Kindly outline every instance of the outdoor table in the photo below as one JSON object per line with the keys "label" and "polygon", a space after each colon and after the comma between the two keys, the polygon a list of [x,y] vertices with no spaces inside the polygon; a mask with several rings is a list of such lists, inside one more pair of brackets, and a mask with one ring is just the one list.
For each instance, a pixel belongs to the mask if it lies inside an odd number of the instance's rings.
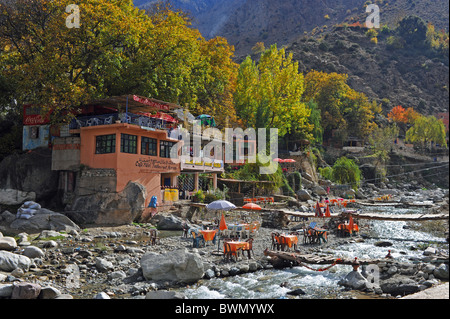
{"label": "outdoor table", "polygon": [[357,224],[353,224],[353,229],[350,229],[350,225],[347,223],[342,223],[344,224],[339,224],[338,226],[338,230],[346,230],[350,233],[355,232],[359,232],[359,228]]}
{"label": "outdoor table", "polygon": [[214,240],[217,230],[200,230],[200,231],[202,234],[205,241],[205,242],[212,241]]}
{"label": "outdoor table", "polygon": [[315,230],[319,240],[319,244],[320,244],[320,240],[324,241],[322,242],[327,242],[327,230],[325,229],[318,229],[316,228]]}
{"label": "outdoor table", "polygon": [[279,236],[285,238],[285,242],[286,242],[289,248],[291,248],[293,244],[295,247],[298,243],[298,237],[294,235],[289,235],[283,234]]}
{"label": "outdoor table", "polygon": [[229,244],[232,252],[235,253],[240,248],[242,248],[244,250],[246,250],[250,248],[250,244],[249,242],[241,241],[228,241],[227,243]]}

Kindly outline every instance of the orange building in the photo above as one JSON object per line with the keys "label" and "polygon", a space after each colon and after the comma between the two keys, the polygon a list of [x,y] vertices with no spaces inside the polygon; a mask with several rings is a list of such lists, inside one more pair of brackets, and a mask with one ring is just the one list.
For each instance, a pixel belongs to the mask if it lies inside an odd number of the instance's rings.
{"label": "orange building", "polygon": [[148,202],[153,194],[161,199],[161,186],[176,186],[177,182],[176,178],[180,173],[180,163],[174,163],[170,157],[170,149],[179,141],[170,139],[165,130],[157,130],[151,131],[144,129],[139,126],[125,123],[117,123],[117,124],[86,127],[80,129],[81,146],[80,151],[80,163],[90,168],[108,169],[115,169],[117,178],[116,185],[116,191],[121,192],[130,181],[138,182],[146,188]]}
{"label": "orange building", "polygon": [[[84,190],[79,187],[90,188],[90,192],[109,191],[122,192],[129,182],[137,182],[146,188],[145,206],[148,205],[152,196],[157,196],[160,205],[164,197],[164,187],[177,187],[177,177],[180,173],[179,152],[182,143],[177,139],[170,138],[169,133],[176,125],[176,121],[168,114],[164,113],[178,107],[172,104],[133,95],[116,97],[90,103],[85,108],[82,116],[77,117],[70,125],[70,136],[54,139],[52,157],[52,170],[60,171],[60,188],[65,192],[76,192],[83,194]],[[96,173],[86,174],[81,171],[88,170]],[[106,172],[103,176],[101,172]]]}

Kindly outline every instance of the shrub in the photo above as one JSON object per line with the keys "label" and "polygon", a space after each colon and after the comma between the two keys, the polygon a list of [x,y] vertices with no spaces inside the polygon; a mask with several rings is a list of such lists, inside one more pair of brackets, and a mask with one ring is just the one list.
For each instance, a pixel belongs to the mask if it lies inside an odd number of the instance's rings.
{"label": "shrub", "polygon": [[361,173],[359,168],[357,164],[352,160],[345,157],[342,157],[337,160],[333,166],[332,175],[332,181],[341,184],[349,184],[355,189],[358,187],[361,179]]}
{"label": "shrub", "polygon": [[202,190],[199,190],[193,194],[192,198],[193,202],[199,203],[203,203],[205,199],[205,195]]}

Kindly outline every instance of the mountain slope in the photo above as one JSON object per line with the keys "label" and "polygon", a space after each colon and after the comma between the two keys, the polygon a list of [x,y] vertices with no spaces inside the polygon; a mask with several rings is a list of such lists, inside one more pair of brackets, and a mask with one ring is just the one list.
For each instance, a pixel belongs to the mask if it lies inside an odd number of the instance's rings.
{"label": "mountain slope", "polygon": [[287,52],[293,52],[293,59],[299,61],[299,70],[305,73],[313,69],[318,71],[344,73],[349,75],[348,84],[354,89],[367,95],[370,99],[374,99],[381,103],[386,113],[397,105],[412,107],[423,114],[435,114],[439,112],[448,112],[449,98],[449,69],[448,56],[442,55],[425,48],[406,47],[401,49],[394,49],[387,44],[388,35],[378,35],[378,44],[372,43],[366,35],[366,29],[356,28],[336,28],[327,33],[320,41],[310,37],[301,37],[285,48]]}
{"label": "mountain slope", "polygon": [[[360,0],[169,0],[173,7],[188,12],[193,19],[193,27],[198,29],[207,38],[218,36],[224,36],[236,49],[236,57],[245,56],[257,42],[264,42],[267,46],[276,43],[280,46],[291,42],[305,32],[310,32],[316,28],[330,27],[345,22],[352,22],[359,21],[363,24],[368,14],[365,10],[365,3],[376,2],[380,7],[380,14],[381,24],[387,24],[393,26],[404,17],[410,15],[416,15],[427,21],[431,21],[439,29],[449,30],[449,0],[378,0],[374,1]],[[135,0],[135,4],[143,8],[155,0]]]}

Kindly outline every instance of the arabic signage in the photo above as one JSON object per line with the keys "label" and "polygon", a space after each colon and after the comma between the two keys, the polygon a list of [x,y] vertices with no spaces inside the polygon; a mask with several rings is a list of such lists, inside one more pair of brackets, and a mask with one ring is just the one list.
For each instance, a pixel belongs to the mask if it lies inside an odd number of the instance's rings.
{"label": "arabic signage", "polygon": [[165,160],[157,158],[140,158],[135,162],[135,166],[141,168],[146,169],[149,173],[150,171],[157,172],[179,172],[180,168],[179,164],[177,164],[173,163],[169,158],[169,160]]}

